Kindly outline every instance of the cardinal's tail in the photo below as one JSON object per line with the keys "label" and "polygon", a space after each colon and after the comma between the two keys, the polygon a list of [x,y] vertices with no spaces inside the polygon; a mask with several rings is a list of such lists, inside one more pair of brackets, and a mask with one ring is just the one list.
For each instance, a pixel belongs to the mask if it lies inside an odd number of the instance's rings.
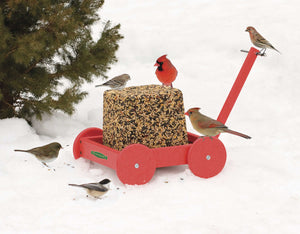
{"label": "cardinal's tail", "polygon": [[246,139],[251,139],[251,137],[247,135],[241,133],[228,129],[224,130],[224,132],[225,132],[236,135],[242,137]]}

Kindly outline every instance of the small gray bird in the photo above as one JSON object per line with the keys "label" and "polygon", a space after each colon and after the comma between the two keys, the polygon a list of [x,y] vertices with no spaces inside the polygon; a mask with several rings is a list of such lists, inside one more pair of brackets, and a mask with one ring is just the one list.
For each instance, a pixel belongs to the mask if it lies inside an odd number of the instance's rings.
{"label": "small gray bird", "polygon": [[111,181],[108,179],[104,179],[97,183],[93,183],[81,184],[80,185],[76,184],[69,184],[69,186],[73,186],[85,188],[86,189],[88,194],[95,198],[99,198],[103,196],[109,189],[104,185],[108,185]]}
{"label": "small gray bird", "polygon": [[33,154],[34,156],[46,166],[48,167],[48,165],[46,163],[50,162],[54,160],[58,157],[59,152],[62,148],[61,144],[57,142],[55,142],[39,147],[33,148],[28,150],[24,150],[16,149],[13,151],[21,152],[25,152]]}
{"label": "small gray bird", "polygon": [[127,74],[124,74],[117,76],[113,78],[102,84],[94,86],[96,87],[103,86],[108,86],[112,89],[114,89],[118,90],[123,89],[126,85],[126,83],[130,80],[130,76]]}

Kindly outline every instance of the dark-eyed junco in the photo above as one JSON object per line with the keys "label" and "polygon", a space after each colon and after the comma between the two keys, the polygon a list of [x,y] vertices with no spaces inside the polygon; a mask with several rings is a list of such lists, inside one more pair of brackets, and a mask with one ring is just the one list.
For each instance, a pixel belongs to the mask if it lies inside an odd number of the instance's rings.
{"label": "dark-eyed junco", "polygon": [[46,166],[48,167],[48,165],[46,163],[50,162],[54,160],[58,157],[59,151],[62,147],[60,143],[56,142],[54,142],[43,146],[34,148],[27,150],[22,150],[16,149],[13,151],[21,152],[25,152],[33,154],[34,156]]}
{"label": "dark-eyed junco", "polygon": [[118,90],[122,89],[126,86],[126,82],[127,83],[129,79],[130,81],[130,76],[128,74],[124,74],[117,76],[106,82],[102,84],[94,86],[96,87],[103,86],[108,86],[112,89],[118,89]]}
{"label": "dark-eyed junco", "polygon": [[71,186],[81,187],[86,189],[88,194],[95,198],[99,198],[102,197],[109,189],[104,185],[108,185],[111,181],[108,179],[104,179],[97,183],[95,183],[79,184],[68,184]]}

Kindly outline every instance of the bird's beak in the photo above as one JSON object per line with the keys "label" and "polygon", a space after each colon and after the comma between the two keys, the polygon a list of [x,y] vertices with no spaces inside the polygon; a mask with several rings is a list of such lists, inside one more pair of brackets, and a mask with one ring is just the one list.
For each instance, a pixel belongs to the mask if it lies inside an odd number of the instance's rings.
{"label": "bird's beak", "polygon": [[156,62],[154,66],[158,66],[160,65]]}
{"label": "bird's beak", "polygon": [[245,31],[246,32],[248,32],[247,28]]}
{"label": "bird's beak", "polygon": [[188,112],[186,112],[183,114],[189,116]]}

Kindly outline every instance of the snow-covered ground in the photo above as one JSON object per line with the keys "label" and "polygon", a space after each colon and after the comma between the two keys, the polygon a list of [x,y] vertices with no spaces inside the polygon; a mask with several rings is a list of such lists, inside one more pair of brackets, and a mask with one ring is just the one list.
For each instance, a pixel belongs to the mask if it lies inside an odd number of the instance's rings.
{"label": "snow-covered ground", "polygon": [[[105,88],[93,88],[103,80],[99,78],[83,87],[90,95],[77,106],[77,113],[71,117],[58,113],[51,117],[45,116],[42,122],[35,121],[32,128],[22,119],[0,119],[0,233],[191,233],[213,234],[218,233],[264,233],[300,233],[300,138],[299,134],[300,66],[300,4],[298,0],[205,0],[171,1],[163,0],[137,1],[108,0],[101,12],[102,18],[122,25],[122,32],[125,37],[117,54],[119,62],[113,65],[108,75],[112,77],[127,72],[132,78],[128,85],[160,84],[155,75],[154,60],[166,53],[180,73],[173,85],[182,90],[186,109],[195,106],[201,107],[203,113],[216,118],[246,56],[240,49],[249,49],[251,45],[246,27],[252,25],[281,52],[267,50],[267,57],[258,57],[227,123],[229,127],[253,137],[249,140],[223,133],[220,138],[226,147],[228,158],[224,169],[218,176],[208,179],[202,179],[193,175],[186,165],[158,169],[150,182],[142,186],[125,186],[118,179],[114,170],[82,159],[74,160],[72,152],[72,144],[79,132],[89,127],[102,127],[102,95]],[[53,141],[59,141],[64,147],[57,160],[50,164],[56,171],[46,169],[33,157],[24,153],[15,153],[12,149],[36,147]],[[98,181],[104,178],[110,178],[112,182],[111,189],[101,201],[87,198],[84,190],[68,186],[68,183],[81,183]],[[100,25],[95,25],[93,37],[98,38]],[[187,129],[195,133],[187,118]]]}

